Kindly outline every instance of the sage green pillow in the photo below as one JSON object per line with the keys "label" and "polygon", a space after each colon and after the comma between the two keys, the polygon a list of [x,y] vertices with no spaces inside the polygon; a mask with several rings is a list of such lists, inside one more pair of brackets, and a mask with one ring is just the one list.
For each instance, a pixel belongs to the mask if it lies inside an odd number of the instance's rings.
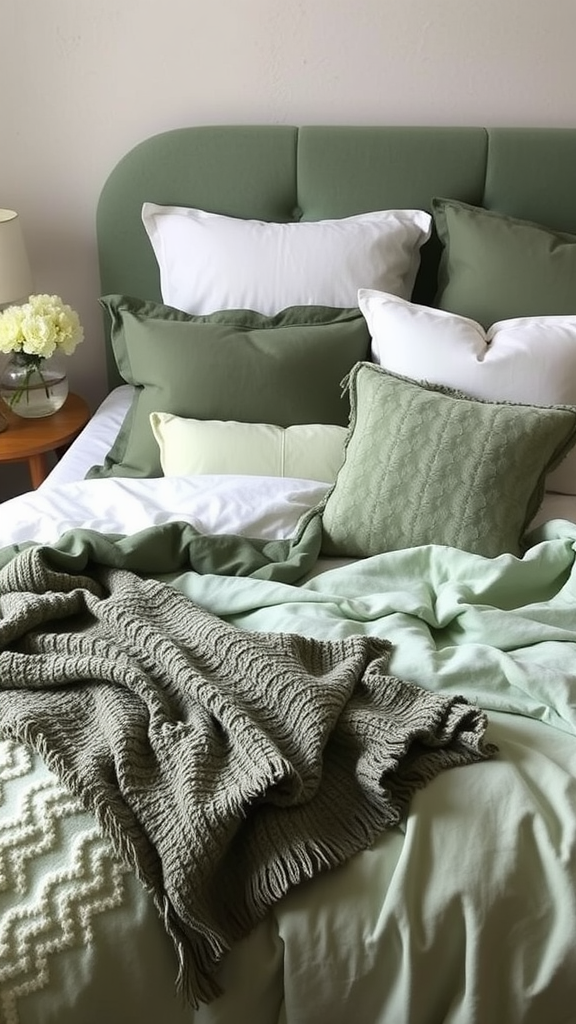
{"label": "sage green pillow", "polygon": [[446,545],[489,557],[507,552],[520,556],[523,536],[543,498],[545,473],[563,457],[576,440],[576,406],[538,406],[482,401],[443,386],[427,385],[390,373],[373,363],[360,363],[352,370],[348,381],[351,415],[343,465],[321,508],[323,531],[322,553],[326,555],[364,557],[387,551],[431,544]]}
{"label": "sage green pillow", "polygon": [[457,201],[435,198],[432,203],[435,228],[443,247],[438,276],[438,288],[435,303],[438,307],[479,321],[486,328],[500,320],[517,317],[576,314],[576,236],[552,230],[543,226]]}
{"label": "sage green pillow", "polygon": [[150,425],[150,413],[159,412],[189,418],[275,424],[282,427],[309,423],[347,425],[350,411],[348,396],[342,394],[341,382],[356,362],[368,357],[370,338],[365,320],[359,310],[318,307],[291,307],[270,318],[246,309],[194,316],[164,305],[122,296],[106,296],[100,300],[111,319],[111,342],[122,379],[136,387],[135,396],[114,445],[101,466],[92,467],[87,477],[115,476],[152,477],[162,476],[160,453]]}

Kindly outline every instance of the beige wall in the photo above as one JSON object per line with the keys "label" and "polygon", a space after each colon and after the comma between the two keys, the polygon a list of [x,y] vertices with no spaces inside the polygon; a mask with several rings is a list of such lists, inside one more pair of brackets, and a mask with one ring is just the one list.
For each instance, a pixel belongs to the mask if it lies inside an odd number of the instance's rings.
{"label": "beige wall", "polygon": [[21,212],[38,291],[58,292],[80,312],[88,338],[69,361],[71,384],[94,404],[106,391],[99,308],[94,229],[95,202],[108,171],[127,149],[151,133],[186,124],[231,122],[576,125],[575,0],[260,0],[39,0],[2,0],[0,7],[0,204]]}

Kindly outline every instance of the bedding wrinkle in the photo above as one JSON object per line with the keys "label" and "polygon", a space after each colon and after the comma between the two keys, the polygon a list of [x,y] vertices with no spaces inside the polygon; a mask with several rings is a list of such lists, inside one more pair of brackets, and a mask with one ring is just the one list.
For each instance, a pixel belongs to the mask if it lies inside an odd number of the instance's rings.
{"label": "bedding wrinkle", "polygon": [[[507,771],[501,775],[493,762],[480,783],[467,772],[467,784],[448,791],[440,778],[414,800],[407,820],[406,840],[386,895],[394,911],[387,926],[400,936],[399,970],[409,972],[399,985],[400,991],[414,993],[413,1014],[408,1009],[398,1019],[457,1021],[529,1020],[536,1024],[544,1018],[553,984],[568,997],[575,954],[571,946],[573,899],[564,900],[571,891],[574,865],[559,866],[546,841],[533,845],[530,831],[537,816],[530,791],[524,790],[532,772],[540,800],[554,780],[540,774],[527,757],[518,787],[508,776],[510,767],[517,764],[511,751],[507,716],[499,716],[498,726],[490,732],[498,744]],[[419,1004],[418,986],[411,983],[411,971],[416,979],[426,976],[426,959],[430,965],[430,978],[424,992],[428,1007]],[[495,801],[484,806],[478,815],[480,795],[488,785]],[[437,877],[437,866],[442,864],[442,877]],[[558,962],[566,966],[558,973]]]}
{"label": "bedding wrinkle", "polygon": [[[386,1006],[390,1008],[394,1020],[404,1024],[423,1021],[451,1021],[454,1003],[463,1016],[453,1019],[476,1020],[463,990],[463,953],[467,936],[461,892],[449,895],[441,910],[426,896],[440,863],[426,819],[420,820],[417,799],[413,803],[406,825],[406,839],[395,870],[386,889],[378,919],[378,929],[375,935],[375,971],[385,988]],[[436,812],[443,826],[442,804],[436,803]],[[385,960],[382,955],[383,946],[387,951]]]}

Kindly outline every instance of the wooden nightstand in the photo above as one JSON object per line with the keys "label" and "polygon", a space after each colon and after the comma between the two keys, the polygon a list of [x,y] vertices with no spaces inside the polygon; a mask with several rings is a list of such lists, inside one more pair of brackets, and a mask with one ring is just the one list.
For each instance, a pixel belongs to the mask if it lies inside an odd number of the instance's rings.
{"label": "wooden nightstand", "polygon": [[45,455],[50,452],[62,453],[77,436],[90,418],[89,408],[83,399],[71,392],[60,410],[51,416],[29,419],[16,416],[4,403],[0,402],[1,413],[9,423],[9,428],[0,434],[0,463],[17,462],[28,462],[32,486],[36,489],[46,478],[50,469]]}

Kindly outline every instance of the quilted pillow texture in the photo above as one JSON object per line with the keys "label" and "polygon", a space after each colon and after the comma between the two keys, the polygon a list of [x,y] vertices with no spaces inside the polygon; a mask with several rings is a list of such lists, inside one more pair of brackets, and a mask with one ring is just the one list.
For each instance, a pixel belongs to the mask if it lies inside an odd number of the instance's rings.
{"label": "quilted pillow texture", "polygon": [[135,387],[135,396],[114,445],[102,465],[91,468],[88,477],[116,475],[138,477],[162,476],[159,448],[150,426],[150,413],[160,412],[188,418],[276,424],[285,428],[294,424],[325,423],[346,426],[349,418],[349,398],[342,395],[341,381],[357,361],[368,358],[370,339],[365,320],[357,307],[351,310],[326,309],[322,307],[293,307],[272,318],[246,310],[225,311],[205,316],[193,316],[163,305],[122,296],[107,296],[100,301],[111,317],[111,340],[118,368],[124,380]]}
{"label": "quilted pillow texture", "polygon": [[435,305],[478,321],[486,327],[500,320],[518,317],[569,314],[576,314],[576,237],[543,226],[457,201],[435,198],[432,204],[435,227],[443,248],[438,277],[438,289]]}
{"label": "quilted pillow texture", "polygon": [[359,287],[373,287],[410,297],[420,262],[420,249],[431,233],[431,216],[422,210],[391,210],[366,213],[341,219],[281,223],[235,218],[192,208],[143,203],[142,219],[159,267],[162,300],[167,304],[190,313],[199,314],[234,308],[251,309],[270,316],[289,306],[316,305],[353,308]]}
{"label": "quilted pillow texture", "polygon": [[[410,303],[389,294],[360,289],[358,299],[360,308],[366,319],[372,340],[372,359],[387,370],[416,379],[444,385],[464,391],[474,397],[495,401],[508,401],[540,405],[576,405],[576,315],[514,318],[493,324],[486,330],[476,321],[448,312]],[[549,475],[546,482],[547,490],[576,495],[576,449]]]}
{"label": "quilted pillow texture", "polygon": [[351,418],[343,465],[322,507],[323,555],[360,557],[427,544],[447,545],[491,558],[503,553],[522,554],[522,537],[542,501],[546,469],[561,458],[576,439],[576,407],[546,407],[479,401],[452,389],[423,385],[390,373],[372,363],[359,363],[350,373]]}
{"label": "quilted pillow texture", "polygon": [[342,462],[347,428],[330,424],[305,424],[282,427],[272,424],[256,424],[233,421],[196,420],[155,412],[150,417],[153,434],[159,446],[162,469],[165,476],[200,474],[234,474],[300,478],[333,483]]}

